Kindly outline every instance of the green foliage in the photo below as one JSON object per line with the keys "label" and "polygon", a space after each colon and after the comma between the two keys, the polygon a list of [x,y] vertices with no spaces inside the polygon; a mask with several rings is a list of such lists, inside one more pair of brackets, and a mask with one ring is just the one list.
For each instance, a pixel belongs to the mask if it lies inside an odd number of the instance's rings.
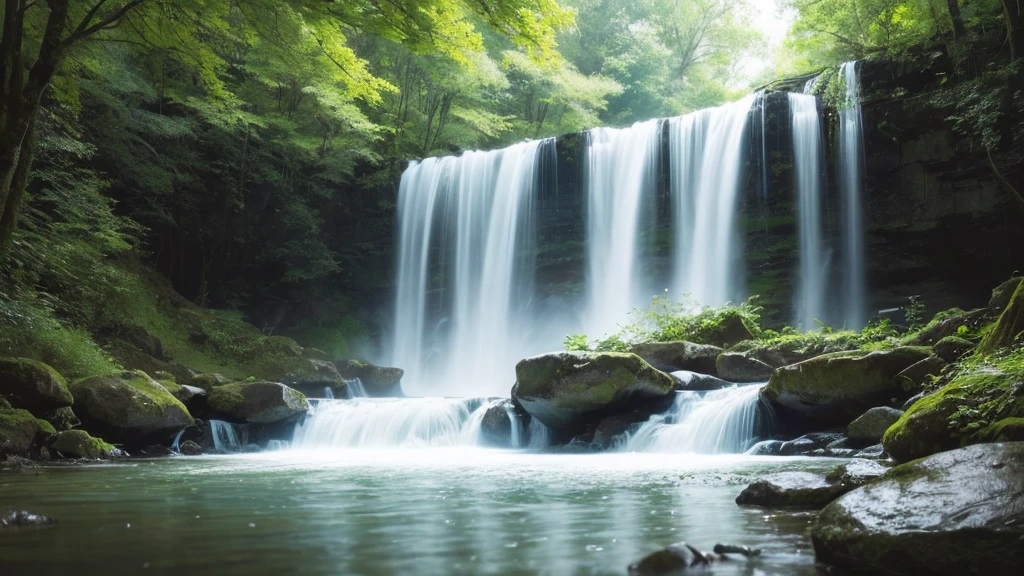
{"label": "green foliage", "polygon": [[860,331],[844,330],[837,330],[821,323],[821,330],[800,332],[790,327],[786,327],[779,331],[769,330],[762,331],[761,337],[746,348],[775,348],[800,355],[813,356],[827,353],[852,350],[883,350],[895,348],[900,345],[897,332],[888,319],[883,319],[878,322],[870,324]]}
{"label": "green foliage", "polygon": [[566,349],[580,351],[587,350],[613,352],[628,351],[637,344],[651,342],[688,341],[698,343],[714,343],[720,340],[724,328],[738,321],[753,335],[762,333],[758,324],[760,308],[754,304],[756,296],[739,305],[727,304],[720,306],[701,306],[687,298],[676,301],[661,296],[653,298],[647,309],[635,309],[632,314],[635,320],[614,333],[593,341],[584,334],[574,334],[565,339]]}
{"label": "green foliage", "polygon": [[912,330],[920,327],[924,318],[925,306],[918,295],[909,296],[903,310],[907,325]]}

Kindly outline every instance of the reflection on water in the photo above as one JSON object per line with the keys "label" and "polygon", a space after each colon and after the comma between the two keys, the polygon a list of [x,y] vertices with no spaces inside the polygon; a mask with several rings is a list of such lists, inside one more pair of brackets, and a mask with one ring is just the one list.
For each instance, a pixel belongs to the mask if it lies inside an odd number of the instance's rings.
{"label": "reflection on water", "polygon": [[526,454],[493,450],[459,448],[410,450],[280,451],[254,455],[164,459],[103,466],[0,470],[0,507],[16,506],[47,514],[60,522],[51,529],[22,531],[0,535],[0,562],[3,575],[168,573],[193,575],[274,574],[624,574],[627,564],[662,546],[684,539],[707,550],[720,541],[765,548],[765,556],[755,562],[720,566],[714,574],[815,574],[809,543],[804,535],[810,516],[778,515],[737,507],[732,499],[756,475],[786,469],[829,469],[836,462],[796,459],[648,454]]}

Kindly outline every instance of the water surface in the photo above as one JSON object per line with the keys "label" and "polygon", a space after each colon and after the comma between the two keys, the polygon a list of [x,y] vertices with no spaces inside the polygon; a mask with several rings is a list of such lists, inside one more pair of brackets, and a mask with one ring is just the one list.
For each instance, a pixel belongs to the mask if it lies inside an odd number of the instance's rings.
{"label": "water surface", "polygon": [[775,470],[825,470],[836,466],[836,460],[824,460],[664,454],[540,454],[469,448],[406,450],[283,451],[253,455],[137,460],[107,465],[0,470],[0,507],[18,506],[57,518],[57,526],[0,534],[0,574],[114,574],[167,573],[196,575],[308,574],[317,575],[425,574],[624,574],[627,565],[661,546],[684,540],[709,551],[718,541],[764,548],[761,560],[719,565],[714,574],[816,574],[806,532],[811,515],[774,513],[736,506],[733,499],[751,479]]}

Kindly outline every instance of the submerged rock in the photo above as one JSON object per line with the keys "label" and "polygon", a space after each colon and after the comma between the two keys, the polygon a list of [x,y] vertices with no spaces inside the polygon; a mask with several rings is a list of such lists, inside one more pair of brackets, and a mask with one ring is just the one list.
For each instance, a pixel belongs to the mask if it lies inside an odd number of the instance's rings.
{"label": "submerged rock", "polygon": [[836,442],[845,439],[844,434],[833,432],[818,432],[808,434],[787,442],[782,443],[779,449],[779,454],[784,456],[805,455],[819,449],[823,449]]}
{"label": "submerged rock", "polygon": [[129,371],[116,375],[100,376],[82,379],[71,384],[70,389],[75,401],[75,411],[81,419],[86,429],[107,439],[130,446],[142,446],[154,442],[169,442],[171,436],[181,429],[194,423],[193,419],[183,404],[175,398],[160,384],[141,371]]}
{"label": "submerged rock", "polygon": [[680,574],[707,569],[720,558],[715,554],[702,552],[684,542],[680,542],[650,554],[638,562],[631,564],[628,568],[628,576],[664,576]]}
{"label": "submerged rock", "polygon": [[779,455],[784,442],[779,440],[766,440],[757,443],[754,446],[747,450],[746,454],[758,456],[774,456]]}
{"label": "submerged rock", "polygon": [[903,411],[889,407],[876,407],[870,409],[850,423],[847,429],[847,436],[852,445],[862,447],[876,444],[880,442],[887,429],[902,417]]}
{"label": "submerged rock", "polygon": [[481,421],[480,434],[481,440],[486,444],[499,447],[512,447],[512,426],[517,424],[512,421],[508,411],[511,407],[511,400],[504,400],[501,402],[488,408]]}
{"label": "submerged rock", "polygon": [[930,349],[918,347],[903,347],[888,351],[862,352],[845,352],[828,354],[776,370],[762,393],[775,409],[778,415],[794,428],[821,428],[844,427],[869,408],[897,401],[901,402],[917,391],[906,389],[896,376],[906,368],[929,356]]}
{"label": "submerged rock", "polygon": [[179,453],[186,456],[194,456],[201,455],[203,452],[202,446],[191,440],[186,440],[179,445]]}
{"label": "submerged rock", "polygon": [[0,529],[14,529],[28,527],[35,527],[52,525],[56,522],[47,516],[25,510],[8,509],[0,514]]}
{"label": "submerged rock", "polygon": [[255,381],[257,382],[238,382],[216,387],[208,396],[208,405],[213,412],[229,422],[267,424],[295,419],[308,411],[308,404],[304,395],[298,391],[279,383]]}
{"label": "submerged rock", "polygon": [[586,432],[588,424],[591,428],[603,419],[613,415],[639,412],[647,415],[669,408],[674,395],[675,379],[655,369],[634,353],[560,352],[537,356],[520,361],[516,366],[517,381],[512,390],[513,399],[527,412],[557,434],[572,437]]}
{"label": "submerged rock", "polygon": [[825,508],[817,519],[812,531],[813,544],[818,560],[844,570],[880,574],[931,574],[946,575],[979,574],[1004,575],[1018,574],[1024,559],[1024,443],[998,443],[978,445],[939,454],[894,468],[879,480],[843,496]]}
{"label": "submerged rock", "polygon": [[64,378],[51,367],[41,362],[25,358],[0,358],[0,397],[5,397],[14,407],[23,408],[36,414],[40,414],[63,407],[72,406],[73,398],[67,387]]}
{"label": "submerged rock", "polygon": [[107,458],[117,453],[117,448],[100,439],[92,437],[85,430],[69,430],[58,433],[49,440],[49,447],[58,452],[66,458],[98,459]]}
{"label": "submerged rock", "polygon": [[655,368],[665,372],[685,371],[712,375],[715,374],[715,358],[723,351],[719,347],[710,345],[681,341],[673,342],[656,342],[640,344],[632,348],[631,352],[639,356]]}
{"label": "submerged rock", "polygon": [[829,483],[823,475],[806,472],[783,472],[773,474],[746,487],[735,500],[737,504],[745,506],[750,505],[771,508],[821,508],[842,494],[852,489],[840,483]]}

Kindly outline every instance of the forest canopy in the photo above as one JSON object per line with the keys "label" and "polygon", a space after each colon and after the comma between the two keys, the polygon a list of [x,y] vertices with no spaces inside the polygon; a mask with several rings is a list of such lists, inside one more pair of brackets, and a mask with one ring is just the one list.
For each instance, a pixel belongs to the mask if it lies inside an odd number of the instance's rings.
{"label": "forest canopy", "polygon": [[387,265],[375,261],[388,253],[396,183],[408,160],[568,133],[602,125],[618,126],[721,104],[779,75],[809,73],[849,59],[902,52],[941,39],[960,41],[998,32],[1015,59],[1020,53],[1021,8],[1014,0],[780,0],[767,12],[793,25],[783,46],[776,46],[759,20],[765,13],[765,0],[5,0],[3,18],[0,124],[0,265],[4,270],[0,301],[25,300],[25,294],[49,295],[36,303],[68,323],[88,323],[85,301],[125,287],[118,255],[139,254],[184,295],[203,306],[298,310],[322,327],[344,325],[354,294],[384,290]]}

